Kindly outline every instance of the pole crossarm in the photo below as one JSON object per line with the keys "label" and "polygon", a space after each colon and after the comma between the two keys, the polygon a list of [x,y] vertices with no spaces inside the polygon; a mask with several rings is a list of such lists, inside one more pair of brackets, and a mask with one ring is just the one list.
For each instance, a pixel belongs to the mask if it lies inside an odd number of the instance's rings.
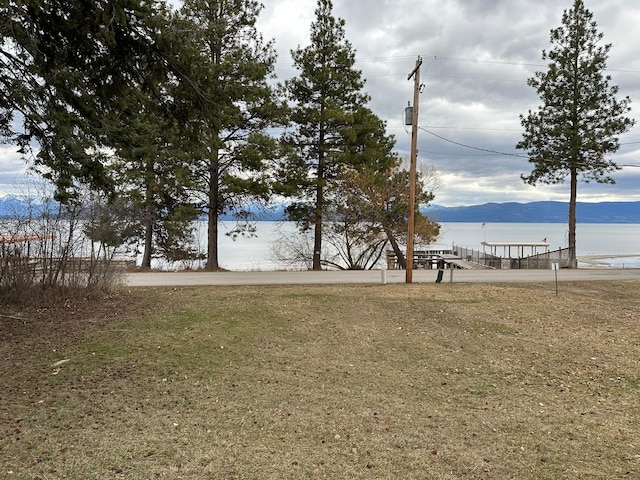
{"label": "pole crossarm", "polygon": [[419,56],[417,62],[416,60],[416,65],[415,67],[408,76],[407,79],[407,80],[411,80],[412,77],[417,73],[421,66],[423,62],[422,58]]}

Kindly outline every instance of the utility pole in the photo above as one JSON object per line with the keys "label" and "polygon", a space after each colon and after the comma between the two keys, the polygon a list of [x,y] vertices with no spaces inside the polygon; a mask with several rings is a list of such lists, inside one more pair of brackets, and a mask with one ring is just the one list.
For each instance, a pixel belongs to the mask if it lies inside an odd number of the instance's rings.
{"label": "utility pole", "polygon": [[407,81],[414,77],[414,93],[412,113],[412,133],[411,140],[409,202],[408,223],[406,258],[406,283],[412,283],[413,269],[414,244],[416,191],[417,149],[418,119],[418,113],[420,86],[420,70],[422,63],[422,58],[418,56],[415,67],[408,76]]}

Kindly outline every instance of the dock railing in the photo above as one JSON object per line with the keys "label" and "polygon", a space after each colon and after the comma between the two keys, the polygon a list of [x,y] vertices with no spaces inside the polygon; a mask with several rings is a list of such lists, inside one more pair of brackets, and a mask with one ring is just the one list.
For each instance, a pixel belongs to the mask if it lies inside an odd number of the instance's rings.
{"label": "dock railing", "polygon": [[[454,252],[450,249],[437,247],[424,250],[420,249],[415,250],[413,258],[414,268],[430,269],[435,268],[438,261],[444,255],[450,255]],[[387,250],[386,254],[387,268],[391,270],[400,268],[395,252],[391,250]]]}
{"label": "dock railing", "polygon": [[505,258],[497,256],[478,250],[471,249],[454,245],[452,251],[464,260],[489,268],[500,269],[506,268],[515,269],[550,269],[554,263],[558,264],[559,268],[568,268],[570,261],[570,248],[561,248],[554,251],[550,251],[521,258]]}
{"label": "dock railing", "polygon": [[[435,268],[437,261],[445,255],[454,255],[465,261],[487,268],[498,269],[550,269],[555,263],[560,268],[568,268],[570,261],[569,248],[562,248],[521,258],[507,258],[494,255],[481,250],[477,250],[459,246],[454,244],[451,249],[441,249],[417,250],[414,255],[414,268],[424,268],[428,269]],[[395,253],[387,250],[387,269],[398,269],[399,267]]]}
{"label": "dock railing", "polygon": [[470,249],[465,247],[458,246],[454,244],[453,247],[453,252],[463,260],[485,267],[499,269],[501,268],[501,258],[479,250]]}
{"label": "dock railing", "polygon": [[558,268],[568,268],[570,265],[570,248],[561,248],[557,250],[542,253],[523,258],[517,259],[518,263],[517,266],[512,266],[512,268],[527,269],[548,269],[552,268],[552,264],[558,264]]}

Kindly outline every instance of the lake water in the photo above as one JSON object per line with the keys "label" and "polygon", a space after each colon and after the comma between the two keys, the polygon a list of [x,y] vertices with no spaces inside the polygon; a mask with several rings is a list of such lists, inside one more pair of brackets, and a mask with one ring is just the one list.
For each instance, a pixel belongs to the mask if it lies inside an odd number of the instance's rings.
{"label": "lake water", "polygon": [[[537,242],[546,240],[550,245],[550,251],[568,246],[568,228],[566,224],[548,223],[537,224],[523,223],[486,223],[483,228],[482,223],[441,223],[441,237],[436,244],[449,247],[453,244],[482,251],[481,242]],[[594,256],[609,257],[598,261],[615,267],[640,268],[640,224],[577,224],[577,257]],[[282,232],[288,233],[295,232],[295,225],[290,222],[257,222],[257,237],[232,239],[221,234],[219,241],[219,259],[221,267],[235,271],[268,271],[286,268],[274,259],[273,249],[277,248]],[[206,251],[206,224],[200,228],[200,248]],[[221,232],[228,231],[234,223],[221,221]]]}

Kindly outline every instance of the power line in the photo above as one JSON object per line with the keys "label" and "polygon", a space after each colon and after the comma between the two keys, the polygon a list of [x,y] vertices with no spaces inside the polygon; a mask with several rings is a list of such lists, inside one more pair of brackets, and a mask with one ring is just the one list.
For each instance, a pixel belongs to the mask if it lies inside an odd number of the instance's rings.
{"label": "power line", "polygon": [[543,64],[520,62],[515,62],[495,60],[484,60],[478,59],[460,58],[441,56],[433,56],[434,59],[438,60],[442,60],[456,62],[472,63],[485,64],[490,64],[509,65],[516,66],[539,67],[547,67],[547,64]]}
{"label": "power line", "polygon": [[528,159],[528,156],[518,154],[501,152],[469,145],[454,141],[437,134],[423,127],[418,127],[422,130],[429,134],[449,143],[457,145],[462,147],[484,152],[504,156],[509,156]]}
{"label": "power line", "polygon": [[459,153],[443,152],[439,152],[428,150],[420,150],[421,153],[424,153],[432,155],[439,155],[453,157],[468,158],[474,156],[479,157],[485,155],[482,153],[478,153],[474,154],[470,153]]}
{"label": "power line", "polygon": [[[478,127],[458,126],[436,125],[427,125],[419,128],[430,129],[462,130],[477,131],[485,131],[508,132],[522,132],[522,129],[510,128],[494,128]],[[620,146],[633,145],[640,144],[640,140],[636,142],[626,142],[620,143]],[[640,133],[624,133],[619,136],[634,136],[640,135]],[[401,127],[387,127],[390,128],[403,128]],[[404,121],[404,115],[401,120]],[[405,133],[409,133],[406,130],[405,128]]]}
{"label": "power line", "polygon": [[[442,140],[462,147],[503,156],[510,156],[520,158],[524,158],[529,159],[529,156],[517,154],[501,152],[497,151],[473,146],[454,141],[446,138],[435,133],[430,131],[423,127],[417,127],[421,130]],[[624,168],[640,168],[640,164],[636,165],[630,164],[618,164],[619,167]],[[442,153],[430,152],[433,154],[444,154]],[[636,143],[640,143],[640,142],[633,142]]]}
{"label": "power line", "polygon": [[[499,60],[485,60],[477,58],[461,58],[433,55],[423,55],[422,57],[426,60],[431,60],[430,64],[436,61],[444,61],[466,63],[470,63],[496,65],[503,65],[529,67],[543,68],[547,68],[548,64],[541,63],[519,62]],[[356,58],[356,63],[360,62],[379,61],[403,60],[414,57],[404,56],[388,56],[386,57],[378,57]],[[640,74],[640,70],[623,69],[615,68],[606,68],[605,71],[614,72]]]}
{"label": "power line", "polygon": [[473,127],[448,126],[437,125],[427,125],[423,128],[436,129],[446,129],[467,130],[490,131],[495,131],[516,132],[520,132],[523,130],[519,129],[493,128]]}

